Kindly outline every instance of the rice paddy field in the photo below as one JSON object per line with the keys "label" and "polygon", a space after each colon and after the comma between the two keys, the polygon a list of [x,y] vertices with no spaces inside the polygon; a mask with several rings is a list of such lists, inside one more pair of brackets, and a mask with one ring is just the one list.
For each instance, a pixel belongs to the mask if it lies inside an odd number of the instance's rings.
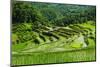
{"label": "rice paddy field", "polygon": [[[52,30],[53,31],[49,30],[44,30],[44,32],[38,33],[36,34],[37,36],[35,40],[37,41],[35,43],[34,40],[27,41],[27,42],[15,45],[12,45],[12,64],[15,65],[19,65],[36,64],[42,64],[55,63],[72,62],[89,61],[95,61],[96,59],[95,53],[96,51],[95,46],[96,48],[95,41],[95,26],[94,26],[88,23],[92,22],[90,20],[90,22],[82,24],[79,24],[71,25],[67,27],[59,27],[58,29],[58,27]],[[42,29],[41,27],[42,31],[44,28]],[[77,30],[74,29],[78,28],[77,29]],[[49,33],[48,33],[49,31],[51,32]],[[41,33],[41,37],[40,35]]]}
{"label": "rice paddy field", "polygon": [[12,32],[11,41],[12,42],[11,49],[11,65],[14,66],[31,65],[46,64],[65,63],[83,62],[96,61],[96,7],[91,5],[78,5],[66,4],[50,3],[32,2],[16,1],[14,0],[14,2],[12,2],[12,25],[11,34]]}
{"label": "rice paddy field", "polygon": [[43,64],[58,63],[73,62],[78,62],[91,61],[95,61],[96,60],[95,56],[96,58],[95,53],[95,48],[91,48],[87,49],[73,51],[58,52],[44,53],[37,53],[23,54],[20,55],[16,54],[18,55],[13,55],[13,59],[12,57],[13,63],[12,61],[13,65],[30,65],[34,64],[32,65],[37,64]]}

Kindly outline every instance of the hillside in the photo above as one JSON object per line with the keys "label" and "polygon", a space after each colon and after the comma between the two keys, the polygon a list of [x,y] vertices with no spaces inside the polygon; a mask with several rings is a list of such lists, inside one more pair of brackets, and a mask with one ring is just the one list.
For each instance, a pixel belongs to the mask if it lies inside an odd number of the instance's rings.
{"label": "hillside", "polygon": [[[53,63],[66,62],[85,61],[92,61],[96,60],[95,57],[96,38],[96,10],[95,6],[83,5],[78,5],[64,4],[48,3],[30,2],[23,2],[15,1],[11,4],[13,5],[12,10],[13,8],[12,15],[12,65],[18,65],[37,64]],[[38,59],[43,59],[39,61]],[[57,62],[57,58],[59,58],[58,60]],[[48,59],[45,61],[43,60]],[[27,62],[24,61],[27,60]],[[78,56],[79,58],[76,57]],[[61,60],[62,59],[64,60]]]}

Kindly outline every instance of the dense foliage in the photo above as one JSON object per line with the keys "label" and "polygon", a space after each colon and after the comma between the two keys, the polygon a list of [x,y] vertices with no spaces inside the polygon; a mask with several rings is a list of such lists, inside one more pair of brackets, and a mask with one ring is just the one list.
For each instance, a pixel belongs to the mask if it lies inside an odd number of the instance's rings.
{"label": "dense foliage", "polygon": [[85,5],[87,6],[81,5],[74,5],[68,4],[70,5],[60,4],[56,4],[44,3],[40,3],[34,2],[36,3],[26,2],[20,2],[16,1],[18,2],[14,2],[12,6],[13,6],[13,15],[12,13],[13,24],[16,23],[25,23],[25,22],[29,23],[33,23],[33,25],[38,26],[38,25],[42,26],[40,25],[55,26],[53,25],[60,26],[65,26],[70,24],[83,23],[87,21],[94,20],[92,21],[96,21],[95,19],[96,15],[96,13],[95,15],[96,10],[95,6],[91,6]]}

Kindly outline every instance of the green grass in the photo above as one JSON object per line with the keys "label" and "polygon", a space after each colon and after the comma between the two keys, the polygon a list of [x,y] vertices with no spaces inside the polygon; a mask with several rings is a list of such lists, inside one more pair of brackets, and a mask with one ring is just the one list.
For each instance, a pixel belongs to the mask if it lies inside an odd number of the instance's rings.
{"label": "green grass", "polygon": [[88,61],[95,61],[96,60],[95,56],[96,58],[95,53],[95,48],[87,48],[87,49],[72,51],[68,51],[60,52],[56,52],[42,53],[36,53],[22,54],[16,54],[11,56],[13,56],[12,59],[12,65],[22,65],[37,64],[41,64],[56,63],[60,63],[69,62],[73,62]]}

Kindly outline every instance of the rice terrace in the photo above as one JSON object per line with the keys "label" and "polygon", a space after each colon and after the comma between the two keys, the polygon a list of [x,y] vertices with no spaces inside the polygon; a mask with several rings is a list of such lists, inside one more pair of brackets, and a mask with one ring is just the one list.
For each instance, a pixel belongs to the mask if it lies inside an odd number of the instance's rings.
{"label": "rice terrace", "polygon": [[96,59],[96,18],[96,6],[90,5],[83,5],[69,4],[51,3],[36,2],[18,1],[13,1],[12,4],[12,53],[11,51],[12,57],[12,66],[14,65],[18,65],[43,64],[62,63],[87,61],[95,61]]}

